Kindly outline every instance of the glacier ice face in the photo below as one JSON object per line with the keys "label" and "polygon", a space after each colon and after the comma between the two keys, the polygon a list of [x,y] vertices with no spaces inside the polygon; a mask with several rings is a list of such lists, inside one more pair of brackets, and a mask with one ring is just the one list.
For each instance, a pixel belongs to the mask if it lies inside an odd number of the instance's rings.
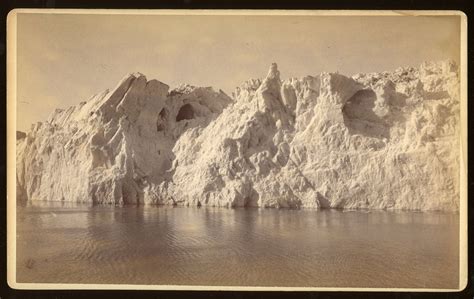
{"label": "glacier ice face", "polygon": [[47,121],[35,124],[27,134],[17,134],[17,198],[25,200],[60,200],[64,201],[125,204],[166,204],[181,205],[336,208],[360,209],[459,210],[459,77],[456,65],[448,61],[424,63],[418,68],[400,68],[393,72],[358,74],[350,78],[339,74],[327,73],[282,81],[276,64],[272,64],[266,78],[248,80],[236,89],[231,98],[221,91],[187,85],[182,85],[170,91],[167,85],[137,73],[126,76],[113,91],[105,91],[78,105],[64,110],[57,109]]}

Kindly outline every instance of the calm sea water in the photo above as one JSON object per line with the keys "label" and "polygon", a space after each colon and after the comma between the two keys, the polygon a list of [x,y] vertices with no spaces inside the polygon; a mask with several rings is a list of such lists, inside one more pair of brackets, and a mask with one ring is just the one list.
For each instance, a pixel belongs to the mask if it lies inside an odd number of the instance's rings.
{"label": "calm sea water", "polygon": [[129,206],[125,207],[77,205],[56,203],[37,203],[17,208],[17,282],[70,283],[165,284],[182,285],[329,287],[362,287],[457,288],[459,263],[459,214],[439,213],[390,212],[356,212],[301,210],[158,207]]}

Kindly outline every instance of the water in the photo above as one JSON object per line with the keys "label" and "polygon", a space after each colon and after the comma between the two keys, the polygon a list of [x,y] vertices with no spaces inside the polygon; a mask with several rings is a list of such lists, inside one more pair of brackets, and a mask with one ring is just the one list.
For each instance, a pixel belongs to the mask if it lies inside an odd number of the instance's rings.
{"label": "water", "polygon": [[348,287],[454,288],[458,288],[459,246],[459,215],[446,213],[378,212],[356,212],[300,210],[149,207],[123,207],[76,205],[56,203],[35,204],[17,208],[17,282],[74,283],[155,284],[230,286]]}

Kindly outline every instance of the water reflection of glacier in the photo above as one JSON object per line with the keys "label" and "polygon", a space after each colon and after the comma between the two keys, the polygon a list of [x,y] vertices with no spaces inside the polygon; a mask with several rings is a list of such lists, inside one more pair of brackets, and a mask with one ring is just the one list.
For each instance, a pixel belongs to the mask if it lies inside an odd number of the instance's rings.
{"label": "water reflection of glacier", "polygon": [[292,286],[403,287],[458,288],[459,215],[455,213],[428,213],[372,211],[368,213],[331,210],[224,209],[218,208],[126,207],[79,205],[39,202],[18,208],[17,245],[18,282],[116,283],[145,284],[267,286]]}

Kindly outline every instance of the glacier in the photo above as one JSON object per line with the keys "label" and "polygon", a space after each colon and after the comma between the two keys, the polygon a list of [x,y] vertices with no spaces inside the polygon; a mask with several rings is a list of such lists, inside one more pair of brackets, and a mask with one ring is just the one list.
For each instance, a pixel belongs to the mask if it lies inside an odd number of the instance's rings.
{"label": "glacier", "polygon": [[459,166],[460,94],[458,65],[451,61],[425,62],[418,67],[402,67],[390,72],[359,74],[349,77],[335,72],[282,80],[277,65],[273,63],[264,79],[251,79],[243,83],[229,96],[220,90],[183,84],[173,89],[158,80],[149,80],[139,72],[125,76],[112,91],[107,90],[67,109],[56,109],[46,121],[35,123],[28,132],[17,132],[17,157],[16,161],[17,199],[23,201],[43,200],[111,204],[156,204],[198,206],[249,207],[431,210],[454,211],[459,210]]}

